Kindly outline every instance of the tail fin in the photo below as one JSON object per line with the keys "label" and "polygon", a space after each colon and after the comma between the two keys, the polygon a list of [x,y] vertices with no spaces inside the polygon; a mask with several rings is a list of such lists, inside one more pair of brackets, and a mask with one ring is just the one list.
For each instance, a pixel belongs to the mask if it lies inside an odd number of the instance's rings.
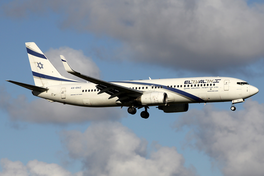
{"label": "tail fin", "polygon": [[58,85],[67,83],[72,82],[77,82],[77,81],[63,77],[56,69],[48,59],[34,42],[28,42],[26,43],[25,43],[27,50],[29,60],[34,80],[36,86],[45,87],[52,85]]}

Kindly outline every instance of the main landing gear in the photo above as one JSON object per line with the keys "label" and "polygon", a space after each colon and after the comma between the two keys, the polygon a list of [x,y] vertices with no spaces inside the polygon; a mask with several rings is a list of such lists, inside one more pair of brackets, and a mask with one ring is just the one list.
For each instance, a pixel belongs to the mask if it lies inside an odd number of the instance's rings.
{"label": "main landing gear", "polygon": [[[145,110],[146,111],[142,111],[140,115],[141,115],[142,118],[147,119],[149,117],[149,113],[147,111],[148,107],[146,105]],[[135,107],[132,106],[127,109],[128,113],[133,115],[136,114],[137,111]]]}
{"label": "main landing gear", "polygon": [[135,107],[132,106],[127,109],[128,113],[133,115],[136,114],[137,111]]}
{"label": "main landing gear", "polygon": [[142,118],[147,119],[149,117],[149,113],[147,112],[147,108],[149,107],[145,107],[145,111],[142,111],[140,115],[141,115]]}

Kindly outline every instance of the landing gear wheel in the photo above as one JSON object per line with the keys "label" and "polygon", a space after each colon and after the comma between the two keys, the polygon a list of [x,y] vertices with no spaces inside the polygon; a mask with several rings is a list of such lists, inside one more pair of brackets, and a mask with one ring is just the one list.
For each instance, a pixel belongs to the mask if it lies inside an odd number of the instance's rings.
{"label": "landing gear wheel", "polygon": [[231,109],[233,111],[237,110],[236,109],[236,107],[235,106],[231,106],[230,110]]}
{"label": "landing gear wheel", "polygon": [[130,107],[127,109],[128,113],[133,115],[136,114],[137,111],[135,107]]}
{"label": "landing gear wheel", "polygon": [[147,119],[149,117],[149,113],[146,111],[142,111],[140,115],[141,115],[142,118]]}

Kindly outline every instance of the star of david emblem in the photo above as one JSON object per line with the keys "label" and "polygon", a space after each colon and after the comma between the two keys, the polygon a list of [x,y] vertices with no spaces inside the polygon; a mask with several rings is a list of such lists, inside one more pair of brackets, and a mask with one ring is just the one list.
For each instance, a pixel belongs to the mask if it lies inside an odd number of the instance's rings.
{"label": "star of david emblem", "polygon": [[39,63],[38,61],[37,66],[39,69],[43,69],[43,65],[40,61]]}

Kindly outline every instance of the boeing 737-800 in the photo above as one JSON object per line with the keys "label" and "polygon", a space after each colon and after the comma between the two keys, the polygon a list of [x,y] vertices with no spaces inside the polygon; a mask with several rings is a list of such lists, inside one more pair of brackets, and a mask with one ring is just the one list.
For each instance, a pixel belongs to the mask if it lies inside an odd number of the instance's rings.
{"label": "boeing 737-800", "polygon": [[234,104],[244,102],[245,99],[257,94],[259,90],[245,81],[239,79],[228,77],[200,77],[186,78],[164,79],[157,79],[107,82],[99,79],[84,75],[73,70],[68,64],[65,58],[61,54],[61,59],[65,69],[68,73],[72,74],[89,82],[84,83],[71,79],[65,78],[60,74],[34,42],[27,42],[26,47],[35,85],[32,85],[14,81],[8,80],[10,82],[31,90],[34,95],[48,100],[52,102],[58,102],[72,105],[90,107],[108,107],[123,106],[128,107],[128,113],[135,114],[137,109],[144,108],[141,113],[141,117],[146,119],[150,116],[147,110],[150,106],[155,106],[167,113],[188,111],[189,103],[223,102],[228,101],[232,102],[231,110],[236,111]]}

